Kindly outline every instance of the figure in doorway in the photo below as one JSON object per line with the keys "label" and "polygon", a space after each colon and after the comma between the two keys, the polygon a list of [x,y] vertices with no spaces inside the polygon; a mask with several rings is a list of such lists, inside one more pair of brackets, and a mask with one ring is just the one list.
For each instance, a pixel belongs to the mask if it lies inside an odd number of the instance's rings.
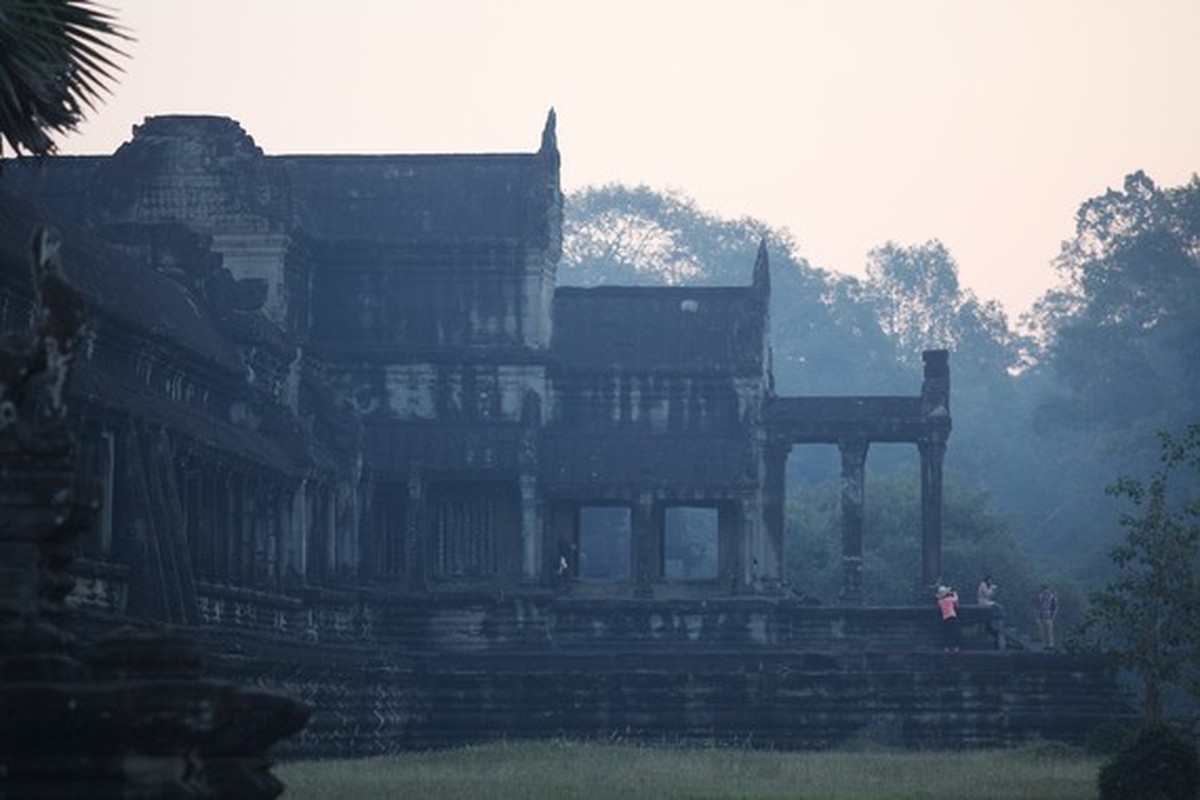
{"label": "figure in doorway", "polygon": [[560,584],[565,584],[577,574],[577,561],[576,557],[577,549],[573,543],[563,536],[558,539],[558,556],[555,571],[556,580]]}
{"label": "figure in doorway", "polygon": [[1054,624],[1059,608],[1058,599],[1055,592],[1049,584],[1043,584],[1037,597],[1036,606],[1036,617],[1040,639],[1046,650],[1055,650]]}

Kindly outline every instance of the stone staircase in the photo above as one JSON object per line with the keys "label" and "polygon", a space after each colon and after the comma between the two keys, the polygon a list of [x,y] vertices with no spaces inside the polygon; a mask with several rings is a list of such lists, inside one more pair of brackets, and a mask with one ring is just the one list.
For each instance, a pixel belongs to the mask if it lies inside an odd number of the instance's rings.
{"label": "stone staircase", "polygon": [[203,631],[214,673],[298,695],[316,708],[308,729],[288,743],[288,753],[308,756],[363,755],[499,739],[563,737],[677,744],[712,744],[814,749],[866,743],[911,747],[1001,747],[1037,738],[1080,744],[1098,724],[1134,716],[1108,667],[1096,659],[1018,650],[995,651],[981,609],[964,609],[964,651],[942,653],[936,613],[932,608],[828,608],[760,598],[729,598],[701,601],[587,600],[532,594],[376,599],[378,623],[371,639],[351,644],[312,643],[211,629]]}

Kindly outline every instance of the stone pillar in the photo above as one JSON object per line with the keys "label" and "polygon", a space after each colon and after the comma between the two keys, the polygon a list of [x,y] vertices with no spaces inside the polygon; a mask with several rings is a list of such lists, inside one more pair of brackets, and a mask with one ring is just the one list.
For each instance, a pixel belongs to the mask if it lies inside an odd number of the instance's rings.
{"label": "stone pillar", "polygon": [[537,499],[537,485],[536,476],[532,474],[522,474],[519,479],[521,506],[522,566],[522,578],[526,580],[536,580],[539,576],[539,566],[540,561],[538,545],[541,539],[539,535],[541,523]]}
{"label": "stone pillar", "polygon": [[285,568],[290,584],[302,584],[307,568],[307,549],[311,522],[307,497],[308,491],[308,478],[300,480],[291,493],[291,500],[290,522],[285,529],[287,539],[286,556],[287,562]]}
{"label": "stone pillar", "polygon": [[921,440],[918,444],[920,454],[921,476],[922,570],[920,589],[925,592],[937,582],[941,575],[943,463],[946,445],[943,437],[935,435]]}
{"label": "stone pillar", "polygon": [[225,520],[224,529],[220,534],[223,540],[221,582],[229,584],[236,583],[236,568],[238,552],[239,533],[241,522],[240,509],[240,475],[227,468],[224,472],[224,502],[223,507]]}
{"label": "stone pillar", "polygon": [[922,413],[925,423],[925,430],[918,443],[921,465],[922,571],[918,595],[926,599],[930,590],[941,576],[942,508],[943,465],[946,443],[952,426],[950,414],[950,379],[948,350],[924,351],[924,381],[922,387]]}
{"label": "stone pillar", "polygon": [[544,559],[541,549],[543,522],[538,496],[537,476],[539,469],[538,433],[541,425],[542,408],[540,395],[531,390],[526,390],[521,400],[521,419],[523,428],[518,455],[518,480],[520,496],[520,526],[522,543],[521,576],[525,581],[537,580],[541,573],[539,565]]}
{"label": "stone pillar", "polygon": [[330,563],[332,574],[343,580],[359,575],[362,563],[360,541],[363,534],[363,524],[361,510],[363,468],[360,457],[347,472],[334,481],[331,487],[331,527],[332,545]]}
{"label": "stone pillar", "polygon": [[632,510],[632,571],[635,581],[635,593],[639,596],[653,596],[653,584],[661,574],[658,555],[661,548],[661,525],[656,523],[661,514],[655,514],[653,494],[643,493],[638,495]]}
{"label": "stone pillar", "polygon": [[869,443],[862,439],[849,439],[839,442],[842,465],[842,490],[841,494],[843,553],[843,582],[840,601],[846,605],[863,605],[862,589],[864,502],[865,495],[864,482],[864,467]]}
{"label": "stone pillar", "polygon": [[762,513],[766,546],[762,549],[765,557],[761,567],[764,577],[773,581],[782,581],[786,580],[785,525],[785,506],[786,498],[785,477],[786,463],[791,448],[787,442],[770,442],[766,445],[765,458],[765,470],[762,495]]}
{"label": "stone pillar", "polygon": [[425,488],[424,481],[419,470],[413,469],[410,473],[407,485],[408,495],[407,512],[405,516],[404,550],[405,568],[409,583],[414,588],[424,588],[428,571],[426,559],[430,556],[422,534],[425,523],[425,513],[424,502]]}
{"label": "stone pillar", "polygon": [[718,543],[717,578],[728,579],[735,575],[742,561],[742,544],[747,528],[747,505],[750,499],[745,497],[740,501],[721,504],[718,509]]}

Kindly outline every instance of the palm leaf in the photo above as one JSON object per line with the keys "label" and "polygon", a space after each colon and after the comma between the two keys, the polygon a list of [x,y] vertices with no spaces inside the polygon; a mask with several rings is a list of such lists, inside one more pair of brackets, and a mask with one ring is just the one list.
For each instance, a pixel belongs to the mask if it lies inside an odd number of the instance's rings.
{"label": "palm leaf", "polygon": [[118,44],[131,39],[109,11],[89,0],[0,0],[0,153],[6,141],[15,153],[50,154],[56,149],[51,136],[74,129],[84,117],[84,108],[95,109],[121,70],[118,60],[126,56]]}

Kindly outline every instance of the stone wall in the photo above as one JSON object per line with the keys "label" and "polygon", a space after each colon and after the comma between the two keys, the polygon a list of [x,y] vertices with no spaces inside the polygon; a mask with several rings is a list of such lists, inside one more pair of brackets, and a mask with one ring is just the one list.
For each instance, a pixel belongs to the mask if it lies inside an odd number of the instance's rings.
{"label": "stone wall", "polygon": [[433,598],[363,596],[362,607],[371,623],[305,641],[292,630],[202,627],[196,634],[207,651],[206,671],[225,679],[298,697],[314,708],[312,722],[281,751],[295,757],[361,756],[490,740],[555,737],[812,749],[870,742],[907,747],[1003,747],[1036,738],[1080,744],[1101,723],[1135,717],[1107,664],[1092,658],[990,648],[980,609],[965,608],[966,636],[961,654],[942,653],[935,612],[926,608],[823,608],[769,600],[591,601],[540,594]]}

